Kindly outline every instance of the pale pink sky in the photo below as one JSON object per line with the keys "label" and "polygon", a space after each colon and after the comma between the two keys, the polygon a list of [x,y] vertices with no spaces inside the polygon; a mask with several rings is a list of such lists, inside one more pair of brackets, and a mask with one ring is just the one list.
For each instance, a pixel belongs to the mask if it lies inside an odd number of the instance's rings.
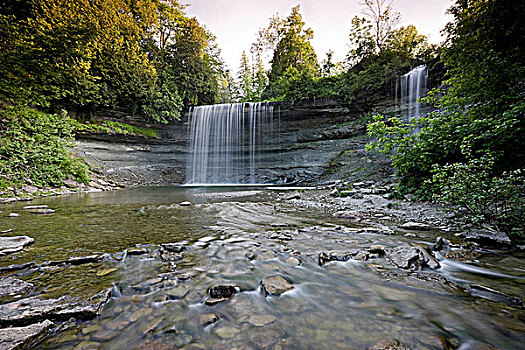
{"label": "pale pink sky", "polygon": [[[324,58],[328,50],[332,49],[335,53],[335,60],[343,60],[348,50],[348,37],[350,29],[350,22],[353,17],[361,14],[361,8],[358,0],[181,0],[190,5],[187,9],[188,15],[197,17],[200,23],[205,25],[216,37],[224,59],[226,63],[233,72],[237,71],[243,49],[249,51],[251,44],[256,39],[258,30],[268,25],[270,17],[278,12],[280,16],[287,16],[295,5],[300,4],[304,22],[314,30],[313,46],[320,60]],[[439,43],[442,39],[440,31],[452,17],[444,14],[453,2],[452,0],[394,0],[394,7],[402,13],[401,25],[413,24],[421,34],[427,35],[432,43]]]}

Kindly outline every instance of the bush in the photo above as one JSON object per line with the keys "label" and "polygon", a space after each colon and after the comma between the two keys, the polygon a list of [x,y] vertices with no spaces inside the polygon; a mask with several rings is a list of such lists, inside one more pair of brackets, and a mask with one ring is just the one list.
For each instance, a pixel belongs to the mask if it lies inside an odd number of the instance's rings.
{"label": "bush", "polygon": [[69,148],[73,146],[73,127],[70,119],[65,112],[58,114],[50,114],[23,107],[8,107],[0,111],[0,190],[10,187],[20,188],[25,184],[30,183],[38,187],[55,186],[61,186],[63,180],[70,177],[80,182],[88,183],[89,179],[88,173],[89,167],[83,160],[72,157]]}
{"label": "bush", "polygon": [[433,198],[438,201],[462,208],[467,211],[473,224],[488,223],[495,226],[500,230],[510,233],[514,239],[523,239],[525,224],[524,212],[525,202],[525,172],[521,169],[505,172],[498,176],[491,176],[494,164],[494,156],[486,155],[482,158],[473,160],[465,164],[459,163],[442,166],[434,166],[432,179],[426,181],[433,189]]}

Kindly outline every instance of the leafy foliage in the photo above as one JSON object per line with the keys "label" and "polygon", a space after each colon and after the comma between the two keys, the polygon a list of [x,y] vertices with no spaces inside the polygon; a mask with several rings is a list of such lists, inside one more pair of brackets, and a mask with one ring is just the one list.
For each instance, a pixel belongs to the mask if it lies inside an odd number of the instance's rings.
{"label": "leafy foliage", "polygon": [[524,187],[523,182],[523,166],[525,159],[525,120],[523,48],[524,29],[515,14],[518,9],[524,14],[525,5],[512,6],[509,0],[474,1],[456,1],[450,11],[456,19],[447,26],[448,43],[443,53],[443,60],[449,70],[448,80],[444,84],[444,88],[432,91],[427,99],[438,109],[426,117],[405,125],[395,118],[387,120],[379,115],[369,127],[369,134],[377,138],[368,148],[392,154],[393,164],[398,171],[399,182],[402,190],[415,192],[421,196],[463,206],[475,216],[497,224],[510,232],[523,223],[523,216],[514,214],[522,211]]}
{"label": "leafy foliage", "polygon": [[0,11],[0,98],[12,104],[22,104],[43,107],[55,112],[64,108],[88,116],[100,109],[108,108],[122,110],[133,114],[140,113],[154,120],[164,122],[178,117],[184,105],[203,103],[214,103],[218,97],[218,81],[222,71],[222,62],[219,58],[213,36],[194,19],[185,16],[183,7],[175,0],[132,1],[128,0],[82,0],[73,3],[67,0],[24,0],[12,2]]}
{"label": "leafy foliage", "polygon": [[89,181],[88,172],[88,166],[82,160],[72,157],[69,151],[69,147],[73,146],[73,127],[71,121],[65,113],[55,114],[49,114],[26,108],[20,108],[8,107],[0,111],[0,190],[9,187],[20,187],[25,183],[30,183],[38,187],[55,186],[60,186],[63,180],[69,177],[81,182]]}

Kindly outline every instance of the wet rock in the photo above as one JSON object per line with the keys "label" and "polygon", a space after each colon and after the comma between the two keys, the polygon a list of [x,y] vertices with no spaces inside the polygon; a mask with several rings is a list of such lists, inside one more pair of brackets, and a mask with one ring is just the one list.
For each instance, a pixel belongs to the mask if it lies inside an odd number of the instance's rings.
{"label": "wet rock", "polygon": [[465,240],[472,241],[476,242],[482,245],[492,247],[508,247],[512,243],[510,239],[505,233],[486,229],[475,229],[468,232],[465,237]]}
{"label": "wet rock", "polygon": [[127,250],[126,253],[129,256],[140,255],[147,254],[148,251],[144,248],[131,248]]}
{"label": "wet rock", "polygon": [[226,327],[222,327],[215,329],[215,334],[219,337],[223,339],[230,339],[234,337],[240,331],[236,328],[227,326]]}
{"label": "wet rock", "polygon": [[370,257],[370,253],[367,251],[360,251],[352,258],[355,260],[363,261],[367,261]]}
{"label": "wet rock", "polygon": [[433,292],[467,296],[468,292],[465,288],[452,281],[449,280],[444,276],[438,273],[417,273],[401,270],[387,270],[379,273],[391,283],[396,283],[404,287],[404,288],[409,287],[419,290],[423,290]]}
{"label": "wet rock", "polygon": [[0,305],[0,326],[13,325],[25,325],[41,321],[45,319],[54,320],[65,320],[74,317],[78,319],[87,320],[96,317],[100,312],[102,307],[108,299],[110,294],[108,289],[97,294],[86,300],[80,300],[67,296],[63,296],[57,299],[43,299],[37,296],[28,298],[5,304]]}
{"label": "wet rock", "polygon": [[39,342],[49,333],[50,329],[55,325],[50,320],[45,320],[42,322],[33,324],[28,326],[20,327],[15,327],[0,329],[0,350],[17,349],[26,349],[30,348]]}
{"label": "wet rock", "polygon": [[234,285],[214,285],[216,286],[212,286],[209,290],[209,295],[213,298],[230,298],[234,296],[240,288],[238,286]]}
{"label": "wet rock", "polygon": [[209,313],[201,315],[200,319],[200,323],[202,326],[206,326],[214,323],[218,321],[218,316],[212,313]]}
{"label": "wet rock", "polygon": [[184,202],[179,203],[179,206],[191,206],[191,202],[187,201],[182,201]]}
{"label": "wet rock", "polygon": [[405,269],[414,270],[420,270],[426,267],[435,268],[439,268],[439,265],[431,253],[427,252],[426,250],[421,247],[400,246],[395,248],[387,250],[386,257],[391,263],[397,267]]}
{"label": "wet rock", "polygon": [[20,270],[33,267],[37,265],[36,264],[35,262],[28,262],[30,263],[20,264],[14,264],[2,267],[0,267],[0,273],[9,272],[17,270]]}
{"label": "wet rock", "polygon": [[244,255],[250,260],[254,260],[256,258],[256,254],[253,252],[249,252]]}
{"label": "wet rock", "polygon": [[71,257],[67,259],[63,260],[53,261],[49,261],[41,264],[40,267],[54,266],[65,265],[79,265],[83,264],[99,262],[103,260],[104,259],[104,255],[88,255],[90,256]]}
{"label": "wet rock", "polygon": [[30,206],[25,206],[24,205],[23,210],[28,210],[41,209],[45,209],[49,207],[46,205],[28,205]]}
{"label": "wet rock", "polygon": [[385,247],[382,245],[372,245],[367,251],[372,254],[376,254],[380,256],[384,256],[385,254]]}
{"label": "wet rock", "polygon": [[396,340],[382,340],[370,347],[368,347],[368,350],[410,350]]}
{"label": "wet rock", "polygon": [[433,250],[436,251],[440,251],[444,250],[446,251],[450,250],[450,242],[446,239],[440,236],[438,238],[437,236],[436,242],[433,247]]}
{"label": "wet rock", "polygon": [[25,281],[10,277],[0,277],[0,297],[17,294],[22,294],[26,293],[34,288],[33,284],[25,282]]}
{"label": "wet rock", "polygon": [[497,302],[502,302],[508,305],[513,306],[523,307],[523,300],[517,297],[511,296],[499,291],[480,285],[475,284],[470,286],[470,290],[473,295]]}
{"label": "wet rock", "polygon": [[260,327],[273,322],[276,320],[276,317],[272,315],[266,314],[268,315],[253,315],[248,318],[248,322],[253,325],[259,327]]}
{"label": "wet rock", "polygon": [[360,252],[358,250],[354,250],[352,251],[322,251],[319,253],[318,260],[319,265],[322,266],[329,262],[334,261],[347,261],[351,259]]}
{"label": "wet rock", "polygon": [[411,230],[415,230],[426,231],[430,229],[430,227],[428,224],[416,222],[408,222],[404,224],[400,226],[398,226],[402,229]]}
{"label": "wet rock", "polygon": [[356,211],[340,211],[335,213],[332,215],[336,218],[347,219],[352,220],[359,221],[365,218],[366,216],[364,213]]}
{"label": "wet rock", "polygon": [[81,343],[80,343],[73,348],[73,350],[98,350],[102,348],[102,346],[100,343],[92,341],[85,341]]}
{"label": "wet rock", "polygon": [[279,275],[275,275],[273,276],[269,276],[264,278],[261,282],[262,290],[265,295],[274,295],[278,296],[285,292],[290,290],[294,288],[292,284],[291,284],[285,279]]}
{"label": "wet rock", "polygon": [[144,307],[144,308],[139,309],[134,312],[130,315],[129,319],[131,322],[135,322],[142,318],[143,318],[151,314],[152,310],[152,309],[148,307]]}
{"label": "wet rock", "polygon": [[291,257],[286,260],[286,264],[293,266],[300,266],[301,264],[301,260],[295,257]]}
{"label": "wet rock", "polygon": [[26,236],[16,236],[14,237],[0,237],[0,256],[20,251],[26,246],[33,243],[34,239],[30,237]]}
{"label": "wet rock", "polygon": [[183,298],[187,295],[190,290],[189,287],[188,287],[180,285],[168,290],[166,293],[170,298],[182,299]]}
{"label": "wet rock", "polygon": [[183,245],[179,243],[164,243],[166,244],[161,244],[161,249],[166,252],[179,253],[180,253],[185,249],[184,245]]}
{"label": "wet rock", "polygon": [[230,298],[217,298],[207,297],[204,301],[205,305],[212,306],[220,303],[223,302],[230,300]]}
{"label": "wet rock", "polygon": [[30,213],[34,214],[45,215],[54,214],[56,211],[52,209],[46,208],[44,209],[34,209],[30,210]]}
{"label": "wet rock", "polygon": [[11,213],[7,216],[11,218],[17,217],[21,216],[17,213]]}

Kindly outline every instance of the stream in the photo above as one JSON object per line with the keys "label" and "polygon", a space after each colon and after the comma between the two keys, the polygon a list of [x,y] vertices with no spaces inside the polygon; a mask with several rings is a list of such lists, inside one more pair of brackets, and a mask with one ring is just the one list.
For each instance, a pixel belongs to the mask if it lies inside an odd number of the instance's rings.
{"label": "stream", "polygon": [[[0,257],[0,267],[31,262],[36,264],[98,254],[104,256],[101,260],[78,265],[23,269],[4,273],[33,284],[34,288],[22,297],[35,296],[54,299],[63,295],[85,298],[111,288],[111,296],[96,319],[82,321],[64,320],[55,323],[58,327],[36,349],[366,349],[381,341],[398,342],[411,349],[525,349],[525,315],[523,305],[512,301],[525,298],[524,252],[480,249],[480,257],[473,262],[454,261],[436,252],[441,267],[435,270],[409,271],[395,267],[382,257],[332,262],[319,266],[320,251],[367,249],[377,244],[388,248],[417,243],[432,245],[438,236],[453,238],[452,234],[433,229],[407,236],[393,223],[386,225],[394,233],[386,234],[366,227],[384,228],[385,224],[334,218],[330,208],[306,206],[283,198],[282,192],[261,187],[146,187],[115,191],[35,199],[30,205],[47,205],[57,212],[51,215],[34,215],[24,211],[22,202],[0,206],[0,230],[13,229],[2,236],[27,235],[36,241],[20,252]],[[267,276],[281,275],[293,288],[280,295],[266,295],[260,283]],[[213,305],[205,304],[209,288],[218,285],[235,285],[238,291],[231,298]],[[179,243],[182,251],[170,252],[158,247],[167,243]],[[20,217],[7,217],[10,212],[20,213]]]}

